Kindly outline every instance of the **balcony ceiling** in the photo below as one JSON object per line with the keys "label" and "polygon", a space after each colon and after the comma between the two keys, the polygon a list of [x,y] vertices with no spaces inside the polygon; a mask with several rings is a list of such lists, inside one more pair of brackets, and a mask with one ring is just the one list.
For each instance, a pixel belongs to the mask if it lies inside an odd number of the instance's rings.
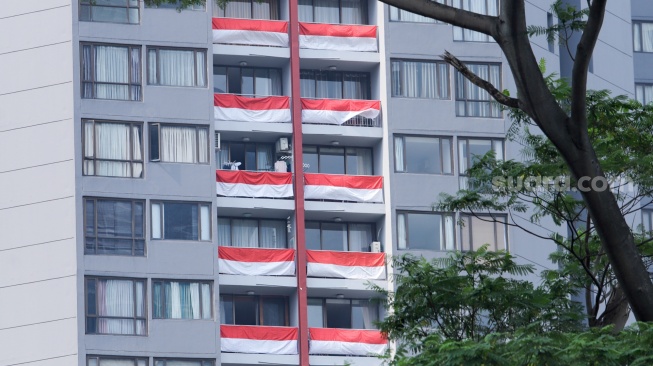
{"label": "balcony ceiling", "polygon": [[288,49],[270,47],[238,46],[214,45],[214,53],[216,46],[224,48],[224,53],[213,54],[213,65],[219,65],[238,66],[242,60],[246,62],[248,67],[269,67],[282,68],[289,64],[289,57],[274,57],[280,52],[288,53]]}
{"label": "balcony ceiling", "polygon": [[372,72],[378,69],[378,62],[370,62],[346,60],[342,59],[339,52],[333,52],[332,54],[326,55],[322,58],[301,58],[300,65],[301,69],[313,69],[328,70],[330,66],[336,66],[336,71],[351,71]]}

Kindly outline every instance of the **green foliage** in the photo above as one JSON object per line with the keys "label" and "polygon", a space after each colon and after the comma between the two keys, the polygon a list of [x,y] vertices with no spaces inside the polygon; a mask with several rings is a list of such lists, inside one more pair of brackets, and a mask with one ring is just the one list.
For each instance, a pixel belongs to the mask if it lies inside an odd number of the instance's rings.
{"label": "green foliage", "polygon": [[[178,4],[177,10],[180,11],[189,7],[193,5],[204,5],[206,2],[206,0],[144,0],[145,5],[147,6],[167,4]],[[227,0],[218,0],[226,4]]]}
{"label": "green foliage", "polygon": [[404,256],[394,260],[395,271],[400,274],[395,276],[397,291],[392,293],[378,287],[374,288],[388,297],[388,307],[393,311],[378,325],[391,339],[400,341],[398,353],[417,352],[429,346],[429,342],[443,342],[447,341],[474,342],[480,341],[492,333],[511,333],[522,327],[531,326],[535,332],[579,330],[582,312],[576,304],[568,300],[572,290],[565,282],[554,276],[544,279],[542,286],[536,287],[529,281],[515,278],[533,273],[533,266],[517,264],[511,254],[504,251],[494,252],[488,251],[486,245],[475,252],[452,252],[446,257],[429,261],[411,256]]}
{"label": "green foliage", "polygon": [[569,49],[569,41],[575,32],[582,32],[586,25],[586,18],[589,13],[589,6],[579,11],[576,7],[569,4],[564,4],[562,0],[558,0],[551,5],[551,13],[557,18],[558,22],[549,27],[530,25],[526,28],[529,36],[546,36],[548,42],[552,42],[556,39],[562,45],[566,47],[571,56],[572,53]]}

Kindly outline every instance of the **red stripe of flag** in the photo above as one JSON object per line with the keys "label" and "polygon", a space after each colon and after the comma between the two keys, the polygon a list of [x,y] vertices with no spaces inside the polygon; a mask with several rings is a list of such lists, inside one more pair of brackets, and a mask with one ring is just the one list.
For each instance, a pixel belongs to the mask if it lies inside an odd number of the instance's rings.
{"label": "red stripe of flag", "polygon": [[289,97],[285,96],[273,96],[258,98],[245,97],[232,94],[220,94],[216,93],[214,96],[214,106],[226,108],[235,108],[251,110],[269,110],[288,109],[290,108],[289,101]]}
{"label": "red stripe of flag", "polygon": [[282,327],[260,326],[235,326],[222,324],[220,327],[220,336],[223,338],[233,338],[242,339],[261,340],[288,341],[297,340],[298,328]]}
{"label": "red stripe of flag", "polygon": [[292,180],[292,173],[276,172],[256,172],[232,170],[216,170],[216,181],[222,183],[236,183],[254,185],[282,185],[291,184]]}
{"label": "red stripe of flag", "polygon": [[379,344],[387,344],[387,339],[379,330],[362,330],[344,329],[322,328],[309,328],[310,339],[314,341],[331,341],[356,343]]}
{"label": "red stripe of flag", "polygon": [[275,249],[253,248],[240,248],[219,246],[218,251],[218,257],[221,259],[242,262],[254,262],[258,263],[279,262],[287,262],[294,261],[294,255],[295,251],[292,249]]}
{"label": "red stripe of flag", "polygon": [[383,189],[383,176],[366,176],[346,175],[328,174],[306,173],[305,172],[304,179],[306,185],[329,186],[359,189]]}
{"label": "red stripe of flag", "polygon": [[212,28],[215,30],[233,30],[256,31],[267,32],[288,33],[288,21],[257,20],[228,18],[212,18]]}
{"label": "red stripe of flag", "polygon": [[380,101],[337,99],[311,99],[301,98],[302,109],[307,110],[318,110],[341,111],[345,112],[354,111],[362,111],[372,109],[380,110]]}
{"label": "red stripe of flag", "polygon": [[317,36],[346,37],[376,38],[377,32],[377,26],[371,25],[340,25],[316,23],[309,23],[299,22],[300,31],[300,35]]}
{"label": "red stripe of flag", "polygon": [[381,267],[385,265],[385,253],[352,252],[321,251],[311,250],[306,250],[307,262],[347,266]]}

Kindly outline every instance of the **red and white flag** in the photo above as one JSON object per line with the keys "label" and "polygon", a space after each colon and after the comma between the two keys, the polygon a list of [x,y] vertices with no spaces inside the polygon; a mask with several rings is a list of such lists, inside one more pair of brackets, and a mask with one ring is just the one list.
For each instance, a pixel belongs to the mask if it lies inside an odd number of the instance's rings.
{"label": "red and white flag", "polygon": [[290,122],[291,120],[289,97],[285,96],[273,96],[258,98],[245,97],[232,94],[214,94],[214,116],[216,120],[221,121],[271,122]]}
{"label": "red and white flag", "polygon": [[216,191],[218,195],[232,197],[282,198],[293,196],[292,179],[292,173],[274,172],[259,172],[232,170],[216,170]]}
{"label": "red and white flag", "polygon": [[342,355],[366,356],[383,354],[386,350],[388,341],[379,330],[334,329],[330,328],[309,328],[309,335],[310,339],[309,346],[309,354]]}
{"label": "red and white flag", "polygon": [[377,26],[371,25],[340,25],[316,23],[308,23],[300,22],[299,25],[300,30],[299,39],[300,48],[345,51],[353,51],[378,52],[377,39]]}
{"label": "red and white flag", "polygon": [[225,325],[220,325],[221,348],[221,352],[242,353],[269,354],[283,354],[292,355],[297,354],[297,346],[298,332],[297,328],[264,326],[245,326]]}
{"label": "red and white flag", "polygon": [[302,108],[302,121],[306,123],[317,123],[341,125],[354,117],[359,116],[372,119],[378,117],[380,113],[380,101],[359,100],[337,99],[311,99],[301,98]]}
{"label": "red and white flag", "polygon": [[307,264],[307,276],[312,277],[347,278],[348,279],[365,279],[376,280],[385,279],[385,253],[355,252],[319,251],[313,250],[306,250]]}
{"label": "red and white flag", "polygon": [[283,47],[288,47],[288,21],[282,21],[263,20],[247,19],[225,18],[213,18],[212,23],[213,43],[224,44],[257,45]]}
{"label": "red and white flag", "polygon": [[275,276],[295,276],[295,251],[291,249],[244,248],[240,247],[228,247],[220,246],[218,249],[218,259],[219,273],[225,274],[244,275],[256,276],[260,275]]}
{"label": "red and white flag", "polygon": [[379,176],[368,176],[348,175],[305,173],[304,178],[305,184],[304,191],[306,199],[322,199],[343,201],[366,202],[383,202],[383,177]]}

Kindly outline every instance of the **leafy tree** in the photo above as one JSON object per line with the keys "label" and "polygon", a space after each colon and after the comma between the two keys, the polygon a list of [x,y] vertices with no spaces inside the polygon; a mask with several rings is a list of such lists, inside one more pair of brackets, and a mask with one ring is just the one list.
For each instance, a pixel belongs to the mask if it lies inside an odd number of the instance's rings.
{"label": "leafy tree", "polygon": [[[525,0],[501,0],[499,16],[487,16],[455,8],[429,0],[380,0],[387,4],[418,14],[491,36],[503,52],[507,60],[517,87],[517,97],[511,97],[503,93],[490,83],[474,74],[452,54],[445,52],[443,58],[474,84],[484,89],[499,103],[528,117],[549,140],[574,178],[579,179],[586,177],[592,180],[598,177],[606,177],[606,168],[602,164],[591,136],[590,119],[592,112],[601,120],[612,112],[588,109],[587,76],[590,61],[603,23],[607,0],[588,0],[587,11],[578,13],[574,21],[578,22],[565,28],[581,34],[575,48],[568,103],[563,105],[551,91],[539,67],[531,47],[529,35],[536,31],[526,25]],[[580,192],[596,235],[600,239],[604,254],[608,259],[620,289],[628,300],[637,319],[643,321],[653,321],[653,284],[643,261],[633,233],[612,190],[589,189]],[[582,27],[572,28],[581,23]]]}

